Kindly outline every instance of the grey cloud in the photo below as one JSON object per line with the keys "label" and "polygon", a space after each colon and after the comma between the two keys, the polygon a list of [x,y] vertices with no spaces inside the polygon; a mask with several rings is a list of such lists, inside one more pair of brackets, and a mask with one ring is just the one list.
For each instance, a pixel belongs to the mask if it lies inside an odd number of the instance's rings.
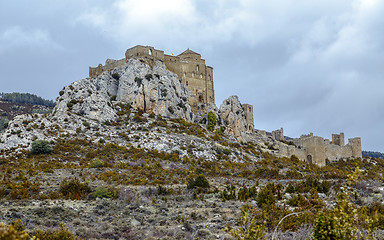
{"label": "grey cloud", "polygon": [[[106,1],[74,0],[55,2],[46,0],[30,1],[0,2],[0,43],[8,43],[0,45],[0,58],[2,91],[24,91],[33,92],[49,98],[54,98],[63,86],[87,75],[88,67],[104,62],[106,58],[123,58],[125,49],[137,44],[151,45],[168,53],[177,54],[188,48],[201,53],[209,65],[214,67],[216,99],[218,105],[229,95],[236,94],[240,96],[241,101],[253,104],[255,113],[255,127],[270,131],[283,126],[288,135],[296,137],[303,133],[313,132],[324,137],[329,137],[332,132],[344,131],[347,137],[362,136],[363,149],[384,151],[384,146],[379,144],[384,130],[383,90],[384,34],[381,30],[384,21],[382,17],[384,2],[376,0],[316,0],[310,1],[288,0],[241,0],[237,1],[223,0],[204,1],[200,0],[186,0],[144,1],[124,0]],[[21,34],[8,34],[15,26]],[[9,39],[22,39],[25,35],[25,42],[9,41]],[[19,71],[19,65],[25,66],[26,71]]]}

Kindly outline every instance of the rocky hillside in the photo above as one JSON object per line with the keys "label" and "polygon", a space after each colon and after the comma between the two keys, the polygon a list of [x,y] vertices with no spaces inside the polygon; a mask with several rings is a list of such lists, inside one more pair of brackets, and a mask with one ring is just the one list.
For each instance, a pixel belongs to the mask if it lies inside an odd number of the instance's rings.
{"label": "rocky hillside", "polygon": [[[334,231],[350,228],[357,234],[366,233],[381,239],[383,235],[384,208],[381,203],[384,193],[382,179],[383,160],[370,158],[335,162],[321,168],[301,161],[297,157],[283,158],[278,156],[279,148],[294,147],[284,142],[274,140],[267,135],[247,134],[243,108],[237,96],[232,96],[225,100],[220,107],[210,106],[210,114],[194,114],[191,109],[192,95],[173,73],[167,70],[160,61],[152,67],[137,59],[132,59],[122,68],[117,68],[98,77],[79,80],[64,88],[59,94],[55,108],[51,114],[27,114],[16,116],[0,134],[0,221],[21,230],[25,228],[30,235],[42,236],[46,230],[50,235],[64,233],[86,239],[234,239],[238,236],[245,237],[241,229],[272,239],[276,226],[279,239],[311,239],[324,228],[318,221],[342,218],[344,223],[336,226]],[[290,218],[279,225],[279,220],[290,214]]]}

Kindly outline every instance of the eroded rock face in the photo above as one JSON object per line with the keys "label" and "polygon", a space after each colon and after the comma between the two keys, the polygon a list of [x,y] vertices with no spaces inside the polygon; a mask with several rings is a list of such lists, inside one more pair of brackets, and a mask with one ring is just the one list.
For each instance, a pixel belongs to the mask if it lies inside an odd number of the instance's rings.
{"label": "eroded rock face", "polygon": [[118,101],[131,104],[134,109],[140,109],[147,113],[153,113],[172,118],[182,118],[188,121],[193,121],[194,117],[190,106],[188,100],[194,97],[185,85],[181,84],[176,74],[167,70],[165,65],[161,61],[157,61],[153,69],[148,65],[136,59],[130,59],[124,67],[120,68],[116,68],[110,72],[106,72],[102,74],[95,79],[91,78],[86,78],[75,82],[63,89],[60,96],[57,100],[57,104],[54,110],[54,115],[58,117],[66,115],[68,111],[82,116],[100,121],[115,120],[118,118],[113,102]]}
{"label": "eroded rock face", "polygon": [[232,96],[225,100],[224,100],[220,107],[219,112],[220,117],[222,121],[226,128],[226,133],[232,135],[240,141],[246,141],[246,137],[245,133],[247,128],[244,111],[240,102],[237,96]]}

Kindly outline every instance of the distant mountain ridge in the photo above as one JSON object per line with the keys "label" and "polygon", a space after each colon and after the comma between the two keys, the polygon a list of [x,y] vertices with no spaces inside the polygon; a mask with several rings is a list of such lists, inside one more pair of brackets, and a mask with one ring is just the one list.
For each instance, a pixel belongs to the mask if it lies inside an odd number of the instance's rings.
{"label": "distant mountain ridge", "polygon": [[0,100],[13,103],[28,104],[39,105],[49,107],[53,107],[55,106],[55,102],[51,100],[47,100],[34,94],[26,93],[12,92],[14,93],[0,93]]}
{"label": "distant mountain ridge", "polygon": [[365,157],[369,157],[378,158],[384,159],[384,153],[371,151],[362,151],[362,155]]}
{"label": "distant mountain ridge", "polygon": [[51,111],[56,104],[51,100],[47,100],[40,97],[36,95],[28,93],[21,93],[15,92],[13,93],[0,93],[0,131],[8,126],[8,122],[18,115],[25,114],[43,113],[47,113]]}

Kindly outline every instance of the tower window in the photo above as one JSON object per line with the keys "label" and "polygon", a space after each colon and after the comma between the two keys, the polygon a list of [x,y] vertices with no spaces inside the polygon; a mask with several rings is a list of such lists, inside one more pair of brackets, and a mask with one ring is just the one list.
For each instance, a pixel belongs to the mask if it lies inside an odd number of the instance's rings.
{"label": "tower window", "polygon": [[184,72],[183,76],[184,74],[184,77],[186,77],[186,73]]}
{"label": "tower window", "polygon": [[194,73],[192,71],[192,77],[194,77]]}
{"label": "tower window", "polygon": [[196,68],[197,71],[199,71],[199,65],[197,65]]}
{"label": "tower window", "polygon": [[203,76],[204,75],[200,74],[200,78],[203,78]]}
{"label": "tower window", "polygon": [[149,49],[149,55],[152,55],[152,49]]}

